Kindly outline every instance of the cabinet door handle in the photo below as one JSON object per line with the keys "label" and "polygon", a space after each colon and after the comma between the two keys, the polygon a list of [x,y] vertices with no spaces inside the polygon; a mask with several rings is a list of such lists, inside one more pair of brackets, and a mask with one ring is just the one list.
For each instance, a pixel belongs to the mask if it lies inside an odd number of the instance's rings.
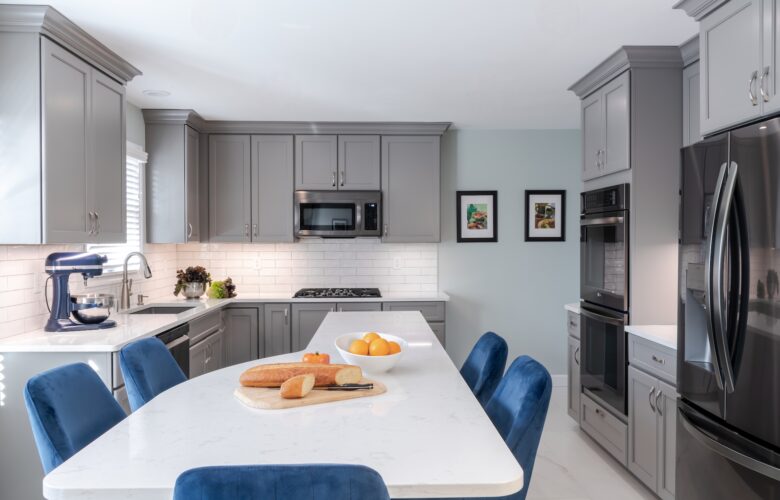
{"label": "cabinet door handle", "polygon": [[661,407],[661,403],[663,403],[663,400],[661,400],[662,392],[659,390],[657,393],[655,400],[655,405],[659,416],[663,416],[663,413]]}
{"label": "cabinet door handle", "polygon": [[98,212],[94,212],[96,224],[96,227],[95,234],[100,234],[101,230],[100,220],[99,218],[100,216]]}
{"label": "cabinet door handle", "polygon": [[250,237],[250,228],[249,230],[250,225],[249,224],[245,224],[245,237],[248,238]]}
{"label": "cabinet door handle", "polygon": [[652,355],[652,360],[657,363],[663,365],[665,364],[665,359],[659,358],[655,355]]}
{"label": "cabinet door handle", "polygon": [[754,106],[758,106],[758,100],[755,93],[753,91],[753,87],[758,77],[758,71],[754,71],[751,75],[748,84],[748,94],[750,102]]}
{"label": "cabinet door handle", "polygon": [[656,388],[652,388],[648,396],[649,404],[653,412],[656,413],[656,408],[654,405],[653,400],[653,396],[655,392]]}
{"label": "cabinet door handle", "polygon": [[289,312],[288,308],[285,308],[284,310],[285,324],[288,324],[289,318]]}
{"label": "cabinet door handle", "polygon": [[345,170],[341,170],[340,175],[340,185],[343,186],[345,185]]}
{"label": "cabinet door handle", "polygon": [[386,222],[384,225],[384,236],[387,236],[388,234],[388,225]]}
{"label": "cabinet door handle", "polygon": [[187,240],[188,240],[192,237],[193,231],[193,227],[191,223],[189,223],[187,224],[188,228],[187,235]]}
{"label": "cabinet door handle", "polygon": [[91,212],[88,212],[89,222],[89,229],[88,233],[89,235],[93,235],[95,233],[95,229],[94,212],[89,211]]}
{"label": "cabinet door handle", "polygon": [[600,163],[602,170],[605,166],[605,161],[606,151],[603,149],[601,149],[600,152]]}
{"label": "cabinet door handle", "polygon": [[258,236],[258,225],[259,224],[255,223],[253,225],[253,236],[256,237]]}
{"label": "cabinet door handle", "polygon": [[343,312],[343,307],[341,306],[338,307],[338,312]]}
{"label": "cabinet door handle", "polygon": [[335,187],[336,187],[336,171],[333,171],[332,174],[332,186]]}
{"label": "cabinet door handle", "polygon": [[596,151],[595,156],[594,164],[595,168],[599,169],[600,167],[600,149]]}
{"label": "cabinet door handle", "polygon": [[769,102],[769,97],[768,86],[766,89],[766,83],[769,77],[770,67],[766,66],[763,71],[760,78],[759,89],[760,94],[764,103]]}
{"label": "cabinet door handle", "polygon": [[577,347],[574,353],[574,359],[577,366],[580,366],[580,360],[579,355],[580,351],[580,347]]}

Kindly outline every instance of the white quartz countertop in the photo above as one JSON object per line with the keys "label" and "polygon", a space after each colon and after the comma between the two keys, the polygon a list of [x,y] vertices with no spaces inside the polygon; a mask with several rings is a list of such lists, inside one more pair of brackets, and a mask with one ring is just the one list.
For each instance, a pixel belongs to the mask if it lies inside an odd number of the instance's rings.
{"label": "white quartz countertop", "polygon": [[577,302],[573,303],[565,304],[564,308],[568,311],[572,312],[576,314],[580,314],[580,302]]}
{"label": "white quartz countertop", "polygon": [[625,331],[630,334],[635,335],[666,347],[677,350],[677,325],[630,325],[625,327]]}
{"label": "white quartz countertop", "polygon": [[326,463],[362,464],[379,471],[393,498],[489,497],[511,495],[523,486],[523,471],[419,312],[330,312],[306,349],[329,353],[334,362],[343,362],[334,347],[334,339],[343,333],[375,330],[404,338],[410,344],[399,364],[390,372],[374,376],[388,387],[385,395],[284,410],[260,410],[247,408],[233,397],[240,373],[255,364],[299,360],[300,352],[229,367],[189,380],[161,394],[47,475],[42,483],[46,499],[101,499],[170,500],[177,475],[190,468],[211,465]]}
{"label": "white quartz countertop", "polygon": [[115,313],[110,316],[118,325],[113,328],[73,332],[46,332],[42,329],[6,338],[0,340],[0,352],[116,352],[128,343],[141,338],[153,336],[194,319],[232,304],[253,303],[335,303],[358,302],[366,303],[377,302],[440,302],[449,300],[449,296],[442,292],[425,293],[383,293],[381,298],[324,299],[292,298],[288,295],[276,294],[242,295],[232,299],[204,299],[193,301],[181,299],[149,304],[128,310],[129,312],[151,306],[180,306],[192,304],[197,305],[193,309],[177,314],[141,314]]}

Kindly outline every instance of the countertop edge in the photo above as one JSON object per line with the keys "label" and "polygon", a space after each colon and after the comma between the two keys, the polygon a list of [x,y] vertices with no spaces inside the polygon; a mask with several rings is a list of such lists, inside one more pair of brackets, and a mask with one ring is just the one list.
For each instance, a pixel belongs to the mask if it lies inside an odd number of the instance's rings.
{"label": "countertop edge", "polygon": [[564,309],[568,311],[576,314],[580,314],[580,305],[579,301],[574,303],[569,303],[564,305]]}
{"label": "countertop edge", "polygon": [[626,333],[649,341],[664,347],[677,351],[677,325],[629,325],[625,327]]}

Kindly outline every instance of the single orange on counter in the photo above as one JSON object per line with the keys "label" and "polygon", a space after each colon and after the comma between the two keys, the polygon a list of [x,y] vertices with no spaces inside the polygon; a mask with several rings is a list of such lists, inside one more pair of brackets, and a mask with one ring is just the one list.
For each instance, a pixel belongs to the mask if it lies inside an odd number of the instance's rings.
{"label": "single orange on counter", "polygon": [[401,348],[399,344],[396,342],[392,341],[388,341],[389,353],[390,355],[395,354],[401,352]]}
{"label": "single orange on counter", "polygon": [[330,364],[330,359],[329,354],[316,352],[314,353],[304,353],[302,360],[304,363],[321,364]]}
{"label": "single orange on counter", "polygon": [[375,339],[370,343],[369,348],[369,355],[374,356],[384,356],[389,354],[390,350],[388,342],[380,337]]}
{"label": "single orange on counter", "polygon": [[369,344],[362,340],[359,339],[352,342],[349,347],[349,352],[353,354],[360,355],[369,355]]}
{"label": "single orange on counter", "polygon": [[369,344],[380,337],[379,333],[373,332],[369,332],[364,335],[363,340],[367,343]]}

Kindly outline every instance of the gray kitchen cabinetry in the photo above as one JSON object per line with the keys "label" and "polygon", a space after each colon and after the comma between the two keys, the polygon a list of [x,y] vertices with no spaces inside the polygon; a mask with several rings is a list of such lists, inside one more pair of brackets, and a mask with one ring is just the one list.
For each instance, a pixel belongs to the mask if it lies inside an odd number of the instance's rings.
{"label": "gray kitchen cabinetry", "polygon": [[382,305],[382,311],[419,311],[427,322],[443,346],[445,346],[446,336],[445,334],[446,326],[445,302],[384,302]]}
{"label": "gray kitchen cabinetry", "polygon": [[336,135],[295,135],[295,190],[337,190],[338,178],[338,140]]}
{"label": "gray kitchen cabinetry", "polygon": [[250,135],[229,135],[211,134],[209,138],[209,222],[210,242],[251,242],[251,158]]}
{"label": "gray kitchen cabinetry", "polygon": [[200,241],[200,202],[199,198],[200,186],[199,180],[200,170],[200,135],[196,127],[200,122],[200,118],[192,110],[143,110],[146,127],[146,150],[149,155],[146,171],[147,243],[183,243]]}
{"label": "gray kitchen cabinetry", "polygon": [[291,319],[290,304],[283,303],[281,304],[273,303],[264,305],[264,349],[266,357],[289,353],[292,349],[291,336]]}
{"label": "gray kitchen cabinetry", "polygon": [[327,314],[337,310],[337,303],[296,303],[292,305],[292,351],[299,351],[305,349],[311,340]]}
{"label": "gray kitchen cabinetry", "polygon": [[582,99],[581,106],[581,122],[583,138],[583,156],[582,179],[592,179],[602,175],[601,160],[601,155],[604,129],[603,124],[603,107],[602,94],[598,91]]}
{"label": "gray kitchen cabinetry", "polygon": [[630,168],[630,72],[626,71],[582,100],[583,152],[584,158],[583,169],[583,180],[587,180]]}
{"label": "gray kitchen cabinetry", "polygon": [[580,334],[579,327],[580,315],[567,309],[566,313],[567,329],[568,334],[567,341],[568,365],[567,380],[568,384],[567,407],[568,414],[579,423],[580,421],[581,395],[580,370]]}
{"label": "gray kitchen cabinetry", "polygon": [[701,139],[700,124],[700,63],[696,62],[684,68],[683,73],[683,146],[688,146],[696,143]]}
{"label": "gray kitchen cabinetry", "polygon": [[260,320],[258,307],[240,307],[226,309],[223,314],[224,330],[223,336],[224,346],[224,365],[229,366],[257,359],[264,356],[264,344],[260,345],[260,332],[259,328]]}
{"label": "gray kitchen cabinetry", "polygon": [[251,179],[252,185],[252,242],[293,242],[293,198],[292,194],[294,182],[293,135],[261,135],[251,137],[252,147],[251,155],[252,159]]}
{"label": "gray kitchen cabinetry", "polygon": [[224,366],[224,345],[223,330],[221,328],[190,348],[190,378],[193,378],[219,369]]}
{"label": "gray kitchen cabinetry", "polygon": [[380,155],[380,137],[376,135],[338,135],[338,190],[379,190],[381,182]]}
{"label": "gray kitchen cabinetry", "polygon": [[377,302],[348,302],[337,304],[337,312],[349,312],[372,311],[381,311],[382,307],[381,303]]}
{"label": "gray kitchen cabinetry", "polygon": [[440,136],[382,136],[382,187],[383,209],[383,241],[393,243],[436,242],[440,241]]}

